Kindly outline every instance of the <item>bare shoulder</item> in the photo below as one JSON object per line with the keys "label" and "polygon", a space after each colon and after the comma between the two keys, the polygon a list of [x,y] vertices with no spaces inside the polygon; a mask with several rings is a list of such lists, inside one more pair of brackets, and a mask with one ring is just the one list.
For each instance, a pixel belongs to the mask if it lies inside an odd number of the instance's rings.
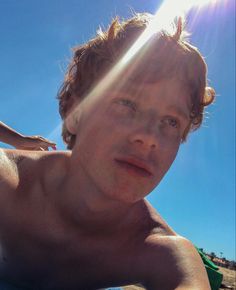
{"label": "bare shoulder", "polygon": [[15,154],[16,150],[8,150],[0,149],[0,177],[1,187],[3,190],[3,186],[9,184],[9,186],[17,183],[18,176],[17,167],[17,163],[15,159]]}
{"label": "bare shoulder", "polygon": [[11,179],[19,175],[19,168],[22,167],[22,164],[29,165],[34,160],[38,160],[41,156],[41,152],[20,150],[9,149],[3,150],[5,149],[0,149],[0,176],[4,179]]}
{"label": "bare shoulder", "polygon": [[143,283],[146,289],[156,290],[154,289],[171,290],[176,289],[180,290],[189,289],[210,290],[210,288],[206,271],[200,256],[195,247],[189,240],[179,235],[172,229],[152,206],[145,199],[142,206],[142,219],[147,221],[145,225],[148,230],[145,233],[144,238],[136,249],[140,257],[140,262],[137,264],[143,275]]}
{"label": "bare shoulder", "polygon": [[59,162],[67,158],[70,154],[69,152],[65,151],[47,152],[49,151],[30,151],[24,150],[4,149],[0,149],[0,174],[4,176],[4,172],[7,168],[8,169],[12,172],[17,170],[16,169],[20,170],[24,170],[25,167],[44,164],[48,163],[47,165],[52,162],[58,161]]}
{"label": "bare shoulder", "polygon": [[19,188],[19,184],[30,181],[29,183],[33,184],[35,180],[39,180],[48,171],[44,169],[50,169],[56,163],[57,165],[61,163],[66,157],[67,153],[59,152],[32,151],[20,150],[4,150],[0,149],[0,184],[1,182],[0,191],[0,198],[4,195],[15,191]]}
{"label": "bare shoulder", "polygon": [[192,243],[184,237],[177,235],[165,235],[154,234],[146,238],[145,245],[145,251],[146,255],[145,257],[147,268],[147,274],[145,286],[149,289],[179,289],[210,290],[208,279],[203,263],[196,249]]}

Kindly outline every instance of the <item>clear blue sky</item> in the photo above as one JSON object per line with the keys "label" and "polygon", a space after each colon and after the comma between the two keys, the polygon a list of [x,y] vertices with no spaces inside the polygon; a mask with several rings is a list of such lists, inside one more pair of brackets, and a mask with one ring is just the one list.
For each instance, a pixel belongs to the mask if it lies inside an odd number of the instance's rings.
{"label": "clear blue sky", "polygon": [[[214,251],[218,256],[223,251],[223,256],[229,259],[235,259],[235,75],[235,0],[219,0],[215,8],[205,8],[198,12],[194,9],[188,16],[188,30],[192,33],[191,42],[198,47],[206,58],[209,68],[209,75],[210,85],[216,89],[217,97],[215,104],[208,109],[208,118],[201,129],[191,135],[187,143],[182,145],[178,156],[173,166],[158,188],[154,190],[148,198],[154,206],[177,232],[189,238],[193,243],[209,252]],[[139,0],[102,0],[96,1],[80,0],[0,0],[0,120],[25,134],[39,134],[57,141],[59,150],[65,148],[60,137],[60,118],[58,113],[56,95],[63,77],[63,69],[71,55],[70,48],[75,45],[86,41],[95,34],[97,28],[101,23],[105,28],[115,14],[125,17],[129,16],[131,8],[138,12],[149,12],[154,13],[161,4],[159,0],[151,0],[147,1]]]}

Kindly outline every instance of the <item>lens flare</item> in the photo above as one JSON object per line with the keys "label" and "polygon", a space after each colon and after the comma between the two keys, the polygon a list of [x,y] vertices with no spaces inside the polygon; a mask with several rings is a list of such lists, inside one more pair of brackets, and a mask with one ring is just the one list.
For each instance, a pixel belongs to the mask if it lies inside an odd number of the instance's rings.
{"label": "lens flare", "polygon": [[198,9],[202,8],[203,6],[216,4],[217,0],[165,0],[155,14],[154,18],[146,29],[141,35],[134,43],[126,53],[113,67],[106,75],[88,94],[84,99],[87,105],[91,103],[98,97],[104,94],[104,90],[105,91],[116,83],[116,84],[120,82],[120,78],[119,77],[124,70],[128,67],[130,62],[134,57],[151,37],[154,33],[156,34],[164,29],[168,31],[172,28],[172,24],[176,18],[183,17],[194,7]]}
{"label": "lens flare", "polygon": [[152,20],[147,28],[128,51],[122,60],[123,63],[129,62],[154,33],[157,33],[163,29],[168,31],[172,29],[171,25],[175,19],[179,17],[183,17],[187,14],[189,10],[193,8],[193,7],[200,8],[208,4],[215,4],[218,0],[178,0],[177,4],[175,0],[165,0],[161,6],[155,14],[153,21]]}

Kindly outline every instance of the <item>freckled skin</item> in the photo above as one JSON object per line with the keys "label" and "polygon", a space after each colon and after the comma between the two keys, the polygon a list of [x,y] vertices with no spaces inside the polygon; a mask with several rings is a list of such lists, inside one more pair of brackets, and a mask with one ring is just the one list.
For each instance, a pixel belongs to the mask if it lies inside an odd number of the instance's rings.
{"label": "freckled skin", "polygon": [[37,152],[9,150],[1,151],[0,166],[0,243],[1,247],[0,258],[0,278],[30,289],[94,289],[139,283],[150,289],[210,289],[204,267],[199,256],[190,242],[176,234],[144,198],[151,190],[157,186],[173,162],[178,151],[182,135],[189,122],[188,117],[190,108],[188,91],[176,80],[172,79],[141,87],[137,87],[134,93],[113,90],[105,92],[103,96],[92,102],[85,99],[67,122],[69,127],[77,137],[72,152]]}

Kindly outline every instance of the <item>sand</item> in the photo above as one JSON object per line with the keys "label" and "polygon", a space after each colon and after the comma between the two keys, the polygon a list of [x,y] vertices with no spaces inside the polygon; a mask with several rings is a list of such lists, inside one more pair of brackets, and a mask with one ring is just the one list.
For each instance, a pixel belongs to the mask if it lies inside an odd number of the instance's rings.
{"label": "sand", "polygon": [[[228,286],[229,286],[233,287],[230,289],[236,290],[236,271],[234,270],[226,269],[228,268],[219,267],[219,271],[223,274],[223,281],[222,283]],[[219,288],[222,289],[228,289],[226,288]]]}
{"label": "sand", "polygon": [[[233,288],[228,288],[229,289],[236,290],[236,271],[234,270],[230,270],[226,268],[220,267],[219,266],[219,270],[223,275],[223,281],[222,283],[228,286],[232,287]],[[140,290],[144,289],[144,288],[137,286],[131,285],[129,286],[123,287],[124,290]],[[227,289],[227,288],[219,288],[222,289]]]}

